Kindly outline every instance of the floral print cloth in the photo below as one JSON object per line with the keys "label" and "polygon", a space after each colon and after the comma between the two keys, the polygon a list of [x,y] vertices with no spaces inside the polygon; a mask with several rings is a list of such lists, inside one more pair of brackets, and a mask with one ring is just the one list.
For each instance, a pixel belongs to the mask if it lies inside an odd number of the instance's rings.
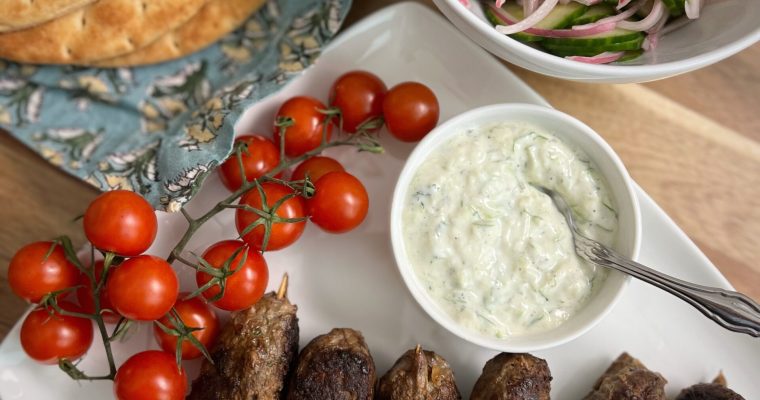
{"label": "floral print cloth", "polygon": [[158,209],[176,211],[191,198],[206,175],[230,154],[232,148],[234,123],[244,110],[260,99],[275,92],[312,63],[339,28],[349,9],[352,0],[269,0],[245,25],[209,48],[180,60],[148,67],[105,69],[73,67],[21,65],[0,60],[0,125],[53,164],[103,190],[130,189],[140,193]]}

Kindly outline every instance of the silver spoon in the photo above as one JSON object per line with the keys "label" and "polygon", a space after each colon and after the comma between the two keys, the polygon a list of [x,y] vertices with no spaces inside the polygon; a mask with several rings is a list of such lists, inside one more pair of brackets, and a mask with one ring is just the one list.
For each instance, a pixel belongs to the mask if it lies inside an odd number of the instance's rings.
{"label": "silver spoon", "polygon": [[580,233],[573,219],[572,211],[560,194],[547,188],[533,185],[538,189],[550,197],[557,208],[565,217],[573,235],[576,253],[587,261],[600,266],[614,269],[632,276],[653,285],[670,293],[689,303],[703,314],[728,330],[744,333],[756,337],[760,337],[760,305],[745,295],[737,292],[690,283],[670,276],[623,257],[611,249],[587,237]]}

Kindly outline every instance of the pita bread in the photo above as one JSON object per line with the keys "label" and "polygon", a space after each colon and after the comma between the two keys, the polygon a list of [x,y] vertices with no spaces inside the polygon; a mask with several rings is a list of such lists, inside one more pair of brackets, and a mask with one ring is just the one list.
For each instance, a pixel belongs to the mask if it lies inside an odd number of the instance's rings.
{"label": "pita bread", "polygon": [[44,23],[76,10],[94,2],[96,0],[37,0],[33,1],[27,0],[0,0],[0,32],[7,32],[26,28]]}
{"label": "pita bread", "polygon": [[162,62],[179,58],[200,50],[215,42],[244,23],[255,11],[263,5],[265,0],[212,0],[202,8],[200,12],[180,27],[166,34],[148,46],[115,58],[96,62],[91,65],[102,67],[118,67],[142,65]]}
{"label": "pita bread", "polygon": [[78,64],[115,57],[146,46],[156,40],[162,35],[185,23],[200,10],[208,0],[100,0],[91,5],[81,8],[62,17],[28,29],[8,33],[0,34],[0,57],[24,63],[55,64]]}

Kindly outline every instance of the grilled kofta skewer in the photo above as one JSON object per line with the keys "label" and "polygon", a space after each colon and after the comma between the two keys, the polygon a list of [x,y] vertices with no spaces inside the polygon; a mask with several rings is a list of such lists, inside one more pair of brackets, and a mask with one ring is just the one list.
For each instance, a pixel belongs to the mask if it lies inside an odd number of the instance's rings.
{"label": "grilled kofta skewer", "polygon": [[431,351],[423,351],[419,345],[414,349],[408,350],[400,357],[389,371],[380,378],[376,400],[460,400],[461,396],[455,382],[453,372],[447,362],[442,357]]}
{"label": "grilled kofta skewer", "polygon": [[188,400],[278,400],[284,397],[288,373],[298,353],[299,332],[296,306],[290,303],[286,297],[287,283],[287,275],[285,275],[279,290],[265,295],[251,308],[232,313],[231,319],[224,327],[216,344],[210,353],[214,363],[204,360],[200,375],[193,383]]}
{"label": "grilled kofta skewer", "polygon": [[518,354],[500,353],[485,364],[482,374],[476,382],[470,400],[550,400],[550,384],[552,377],[546,361],[525,353]]}
{"label": "grilled kofta skewer", "polygon": [[583,400],[666,400],[664,388],[667,381],[658,373],[650,370],[637,359],[624,352],[617,358],[596,382],[591,392]]}
{"label": "grilled kofta skewer", "polygon": [[291,377],[288,389],[287,400],[373,400],[376,378],[375,365],[362,335],[357,331],[345,328],[337,328],[324,335],[319,336],[314,339],[301,351],[296,368]]}

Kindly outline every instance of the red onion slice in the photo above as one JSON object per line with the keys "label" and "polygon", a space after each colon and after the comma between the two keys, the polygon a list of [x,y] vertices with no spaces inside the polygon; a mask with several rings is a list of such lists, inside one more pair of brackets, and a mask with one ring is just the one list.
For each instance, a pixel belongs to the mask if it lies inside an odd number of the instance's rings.
{"label": "red onion slice", "polygon": [[695,19],[699,18],[700,14],[701,4],[701,0],[685,0],[685,12],[686,16],[690,19]]}
{"label": "red onion slice", "polygon": [[524,16],[526,17],[534,13],[538,6],[538,0],[523,0],[523,8]]}
{"label": "red onion slice", "polygon": [[662,34],[663,28],[669,19],[668,13],[663,13],[663,15],[659,21],[651,28],[647,31],[648,35],[647,36],[642,44],[642,50],[649,51],[655,49],[657,45]]}
{"label": "red onion slice", "polygon": [[461,4],[466,7],[469,8],[470,4],[469,0],[459,0],[460,4]]}
{"label": "red onion slice", "polygon": [[572,29],[589,29],[599,25],[610,23],[615,23],[626,19],[632,16],[645,4],[646,0],[639,0],[638,2],[626,10],[618,14],[609,17],[603,18],[594,22],[589,24],[579,25],[573,26]]}
{"label": "red onion slice", "polygon": [[601,3],[602,0],[573,0],[576,1],[578,3],[588,6],[589,6]]}
{"label": "red onion slice", "polygon": [[495,0],[495,6],[499,8],[501,8],[503,4],[504,4],[506,0]]}
{"label": "red onion slice", "polygon": [[632,0],[618,0],[618,5],[616,6],[617,10],[620,10],[629,4]]}
{"label": "red onion slice", "polygon": [[512,34],[520,32],[532,27],[546,17],[554,8],[558,3],[559,0],[545,0],[535,11],[533,14],[511,25],[499,25],[494,29],[503,34]]}
{"label": "red onion slice", "polygon": [[[611,30],[615,29],[616,23],[614,22],[603,24],[593,24],[595,25],[584,29],[556,29],[526,28],[523,32],[539,36],[546,37],[562,38],[563,37],[580,37],[598,34],[611,31]],[[499,19],[506,25],[512,26],[518,22],[517,18],[509,14],[505,11],[499,8],[495,8],[493,5],[489,5]]]}
{"label": "red onion slice", "polygon": [[639,21],[621,21],[616,25],[620,28],[635,31],[645,31],[655,26],[662,18],[665,12],[665,7],[662,0],[655,0],[655,2],[651,12],[643,19]]}
{"label": "red onion slice", "polygon": [[574,61],[592,64],[605,64],[610,63],[616,61],[621,58],[624,54],[624,52],[606,52],[599,54],[592,57],[578,56],[569,56],[564,58]]}

